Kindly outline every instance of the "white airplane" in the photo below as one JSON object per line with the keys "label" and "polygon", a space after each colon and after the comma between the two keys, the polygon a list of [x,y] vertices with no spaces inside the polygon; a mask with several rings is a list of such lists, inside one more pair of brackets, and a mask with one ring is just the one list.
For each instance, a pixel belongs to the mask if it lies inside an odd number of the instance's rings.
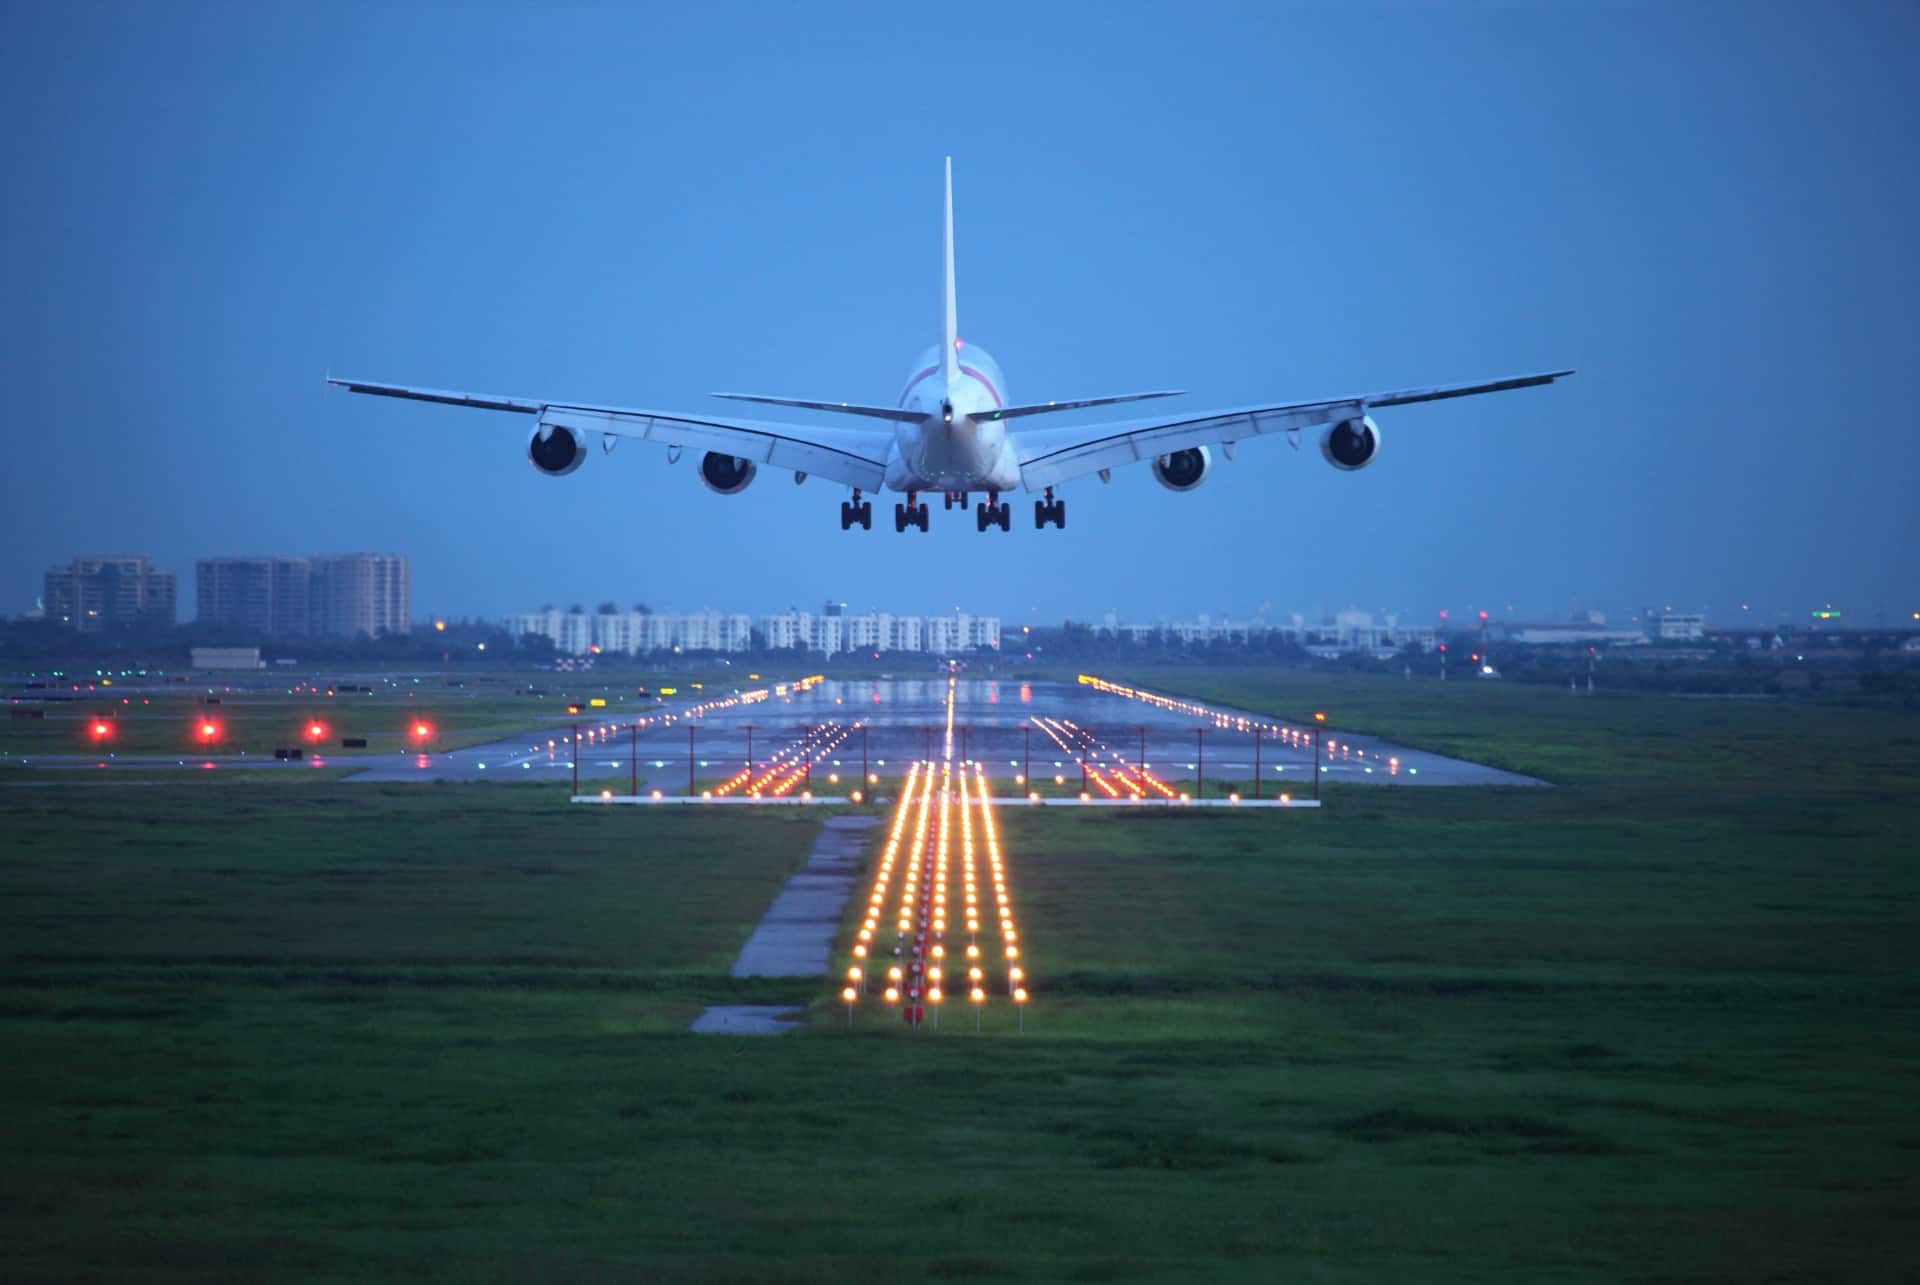
{"label": "white airplane", "polygon": [[799,483],[812,474],[849,486],[853,497],[840,505],[841,529],[872,526],[872,505],[862,494],[886,489],[906,494],[895,506],[894,529],[929,529],[929,508],[920,495],[941,492],[947,509],[966,507],[971,493],[987,495],[976,511],[976,530],[1010,529],[1011,505],[1001,497],[1018,489],[1043,493],[1034,503],[1035,527],[1066,526],[1066,506],[1053,492],[1062,482],[1095,473],[1106,482],[1114,466],[1149,460],[1156,480],[1173,491],[1191,491],[1207,476],[1215,444],[1231,459],[1239,440],[1283,432],[1296,449],[1303,429],[1322,428],[1320,452],[1335,469],[1354,471],[1373,462],[1381,439],[1372,409],[1544,385],[1574,372],[1562,370],[1496,380],[1112,423],[1011,431],[1014,421],[1062,411],[1181,395],[1160,391],[1025,404],[1011,404],[1000,367],[984,349],[961,339],[957,325],[950,157],[946,166],[942,340],[920,355],[894,407],[726,393],[716,397],[889,421],[888,427],[839,427],[747,421],[578,404],[565,401],[483,395],[332,378],[326,382],[354,392],[534,415],[528,458],[542,474],[565,477],[583,465],[590,435],[609,453],[622,437],[664,443],[673,462],[687,446],[700,450],[699,478],[708,489],[731,496],[747,488],[762,463],[791,470]]}

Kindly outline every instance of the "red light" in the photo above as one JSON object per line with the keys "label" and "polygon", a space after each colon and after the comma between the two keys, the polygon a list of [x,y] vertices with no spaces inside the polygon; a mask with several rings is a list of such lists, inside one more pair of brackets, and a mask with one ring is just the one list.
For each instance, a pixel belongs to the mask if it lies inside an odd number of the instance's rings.
{"label": "red light", "polygon": [[416,721],[412,727],[412,734],[417,739],[424,739],[431,736],[433,728],[425,721]]}
{"label": "red light", "polygon": [[96,740],[104,740],[111,736],[112,729],[110,723],[103,719],[95,719],[92,723],[90,729],[92,737]]}
{"label": "red light", "polygon": [[199,739],[204,742],[211,742],[217,740],[220,734],[220,726],[215,720],[203,719],[199,724],[197,729]]}
{"label": "red light", "polygon": [[317,721],[312,721],[305,730],[309,740],[318,741],[326,737],[328,729],[324,723]]}

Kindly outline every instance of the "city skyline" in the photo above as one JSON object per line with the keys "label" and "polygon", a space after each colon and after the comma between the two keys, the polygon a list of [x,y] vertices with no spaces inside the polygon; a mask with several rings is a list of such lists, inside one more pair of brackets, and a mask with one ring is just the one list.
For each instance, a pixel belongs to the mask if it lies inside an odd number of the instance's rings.
{"label": "city skyline", "polygon": [[[1003,619],[1028,624],[1097,623],[1111,613],[1135,623],[1157,624],[1205,618],[1269,621],[1295,616],[1330,621],[1341,612],[1367,611],[1379,616],[1469,628],[1481,609],[1500,620],[1561,622],[1584,619],[1597,610],[1609,622],[1626,623],[1648,611],[1699,612],[1714,626],[1802,623],[1817,618],[1882,629],[1920,623],[1920,592],[1904,598],[1888,595],[1868,604],[1822,599],[1788,603],[1723,598],[1720,602],[1688,602],[1651,595],[1610,605],[1596,605],[1592,596],[1571,593],[1561,603],[1517,603],[1498,596],[1477,602],[1463,596],[1438,605],[1412,606],[1372,602],[1353,596],[1312,603],[1283,601],[1275,594],[1252,595],[1239,602],[1203,604],[1188,609],[1147,605],[1142,597],[1117,604],[1095,604],[1083,609],[1026,607],[991,601],[993,594],[975,595],[975,607]],[[665,614],[715,610],[759,617],[787,610],[811,610],[791,595],[760,602],[670,602],[645,592],[611,592],[604,587],[576,599],[537,594],[546,609],[595,611],[610,601],[622,610],[639,607]],[[412,555],[217,555],[191,558],[195,571],[194,593],[177,597],[196,608],[193,618],[174,621],[183,625],[224,623],[202,620],[198,608],[204,600],[197,574],[201,566],[214,563],[396,557],[410,569]],[[473,610],[441,609],[429,594],[418,611],[411,609],[410,603],[396,616],[411,626],[430,625],[434,620],[497,621],[525,611],[504,603]],[[837,602],[855,613],[885,610],[924,617],[964,609],[952,602],[927,610],[906,610],[899,603],[914,596],[910,591],[864,602],[827,596],[814,602]],[[161,574],[180,574],[145,554],[83,554],[71,559],[146,560]],[[11,618],[29,618],[35,613],[32,603],[5,612]],[[44,611],[49,608],[44,592],[31,596]]]}

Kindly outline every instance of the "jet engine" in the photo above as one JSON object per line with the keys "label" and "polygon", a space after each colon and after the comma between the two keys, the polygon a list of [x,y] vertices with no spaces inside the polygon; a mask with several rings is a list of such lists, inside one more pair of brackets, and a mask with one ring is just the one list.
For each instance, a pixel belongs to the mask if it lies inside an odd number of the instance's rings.
{"label": "jet engine", "polygon": [[1152,463],[1153,474],[1161,485],[1173,491],[1182,492],[1192,490],[1203,481],[1210,467],[1210,452],[1205,445],[1159,456]]}
{"label": "jet engine", "polygon": [[715,492],[728,495],[740,493],[752,482],[757,472],[757,465],[751,460],[722,453],[708,452],[703,456],[698,470],[702,485]]}
{"label": "jet engine", "polygon": [[1327,428],[1320,439],[1320,451],[1330,465],[1343,471],[1353,471],[1365,467],[1375,458],[1380,442],[1380,429],[1368,415],[1338,422]]}
{"label": "jet engine", "polygon": [[583,464],[587,454],[583,434],[565,427],[547,426],[535,430],[528,444],[528,458],[537,471],[549,476],[558,477],[573,473]]}

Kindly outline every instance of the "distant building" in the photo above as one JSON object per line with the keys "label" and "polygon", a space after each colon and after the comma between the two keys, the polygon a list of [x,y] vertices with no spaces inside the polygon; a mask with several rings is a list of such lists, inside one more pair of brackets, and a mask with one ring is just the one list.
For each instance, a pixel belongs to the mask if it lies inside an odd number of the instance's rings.
{"label": "distant building", "polygon": [[50,568],[45,572],[43,600],[47,619],[81,632],[100,632],[109,628],[171,628],[176,620],[177,578],[175,573],[156,569],[144,556],[83,556],[74,558],[68,566]]}
{"label": "distant building", "polygon": [[[677,650],[691,652],[739,652],[753,646],[753,620],[745,614],[709,610],[680,614],[641,612],[619,613],[546,610],[507,617],[504,628],[516,638],[532,635],[551,639],[561,655],[586,655],[597,647],[602,654],[641,654]],[[794,609],[762,617],[758,628],[767,649],[807,651],[828,657],[849,651],[957,653],[977,648],[999,648],[1001,635],[1000,618],[959,613],[949,617],[896,616],[889,613],[844,614],[844,604],[829,603],[820,614]]]}
{"label": "distant building", "polygon": [[405,555],[353,554],[347,555],[227,557],[203,559],[196,563],[196,602],[198,623],[261,637],[377,637],[410,633],[410,568]]}
{"label": "distant building", "polygon": [[257,670],[265,667],[259,647],[192,647],[190,651],[190,667],[197,670]]}
{"label": "distant building", "polygon": [[1655,636],[1662,642],[1681,641],[1700,641],[1705,637],[1706,623],[1704,614],[1663,613],[1658,619]]}
{"label": "distant building", "polygon": [[1523,646],[1569,645],[1574,646],[1636,646],[1647,642],[1647,635],[1640,629],[1609,628],[1604,613],[1595,611],[1564,620],[1532,621],[1507,620],[1490,623],[1489,632],[1494,641]]}
{"label": "distant building", "polygon": [[304,557],[261,556],[200,559],[196,564],[196,618],[198,623],[262,637],[293,638],[309,636],[312,631],[312,562]]}
{"label": "distant building", "polygon": [[311,628],[316,636],[343,637],[405,635],[411,632],[410,566],[405,555],[375,554],[320,555],[311,559]]}

